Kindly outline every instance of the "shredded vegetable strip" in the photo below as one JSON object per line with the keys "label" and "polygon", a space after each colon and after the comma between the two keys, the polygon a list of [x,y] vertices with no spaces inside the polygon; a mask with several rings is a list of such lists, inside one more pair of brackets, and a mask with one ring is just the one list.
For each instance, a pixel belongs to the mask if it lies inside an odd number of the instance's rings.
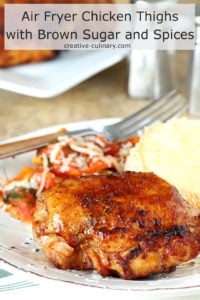
{"label": "shredded vegetable strip", "polygon": [[45,185],[47,172],[49,171],[48,164],[48,160],[47,156],[43,153],[42,155],[43,163],[43,172],[41,178],[41,182],[39,187],[36,193],[36,197],[38,198],[43,190]]}

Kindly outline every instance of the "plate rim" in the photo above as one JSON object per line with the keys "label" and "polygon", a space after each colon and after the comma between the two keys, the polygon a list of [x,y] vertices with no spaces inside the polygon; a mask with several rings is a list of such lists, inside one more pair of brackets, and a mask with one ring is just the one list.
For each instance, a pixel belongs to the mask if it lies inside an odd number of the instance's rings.
{"label": "plate rim", "polygon": [[[98,58],[99,64],[95,63],[91,64],[91,67],[86,70],[84,68],[84,76],[79,71],[78,76],[75,77],[73,83],[71,80],[70,84],[67,84],[67,78],[63,74],[63,68],[61,74],[61,79],[65,78],[63,84],[56,88],[54,85],[50,84],[43,87],[35,86],[32,79],[32,84],[23,84],[17,83],[15,79],[10,80],[3,78],[6,73],[7,77],[11,77],[16,74],[18,77],[19,75],[15,70],[25,70],[26,76],[28,75],[30,77],[30,70],[33,70],[32,76],[35,74],[34,68],[38,66],[44,68],[47,66],[49,67],[53,67],[62,59],[58,56],[50,60],[34,63],[36,64],[24,64],[11,67],[7,68],[0,68],[0,89],[6,90],[12,92],[32,97],[41,98],[41,99],[50,98],[57,96],[65,92],[86,80],[106,69],[118,63],[127,57],[130,50],[125,49],[111,50],[107,50],[103,49],[101,50],[81,50],[70,50],[66,52],[70,54],[75,53],[74,58],[72,54],[72,59],[77,59],[77,53],[80,52],[79,58],[82,52],[89,55],[88,61],[96,56]],[[43,82],[48,83],[48,81],[45,77]],[[26,72],[26,68],[29,68],[28,74]],[[64,50],[59,52],[62,53],[67,51]],[[64,63],[66,59],[64,57],[63,62]],[[104,55],[107,54],[107,57]]]}
{"label": "plate rim", "polygon": [[[34,130],[26,134],[22,135],[9,139],[4,140],[3,142],[11,141],[34,136],[39,133],[43,134],[44,131],[51,132],[64,126],[68,128],[74,129],[74,126],[78,127],[81,126],[81,128],[90,126],[95,128],[96,127],[102,127],[105,123],[105,125],[114,123],[116,121],[120,120],[120,118],[100,118],[98,119],[86,120],[75,122],[66,123],[53,125]],[[192,279],[195,278],[195,282],[199,282],[198,284],[194,285],[190,285],[182,287],[169,287],[171,288],[166,287],[147,289],[148,290],[140,289],[134,289],[134,287],[128,290],[129,291],[136,294],[141,293],[146,294],[151,293],[152,296],[159,295],[163,295],[167,292],[170,296],[191,295],[196,295],[196,293],[200,294],[200,277],[200,273],[196,274],[192,274],[183,278],[190,278],[189,282],[192,282]],[[21,270],[31,273],[38,276],[43,276],[34,271],[27,270],[22,267]],[[110,290],[128,291],[126,289],[114,288],[107,287]],[[52,280],[56,280],[60,281],[60,279],[50,278],[48,276],[44,276],[44,277]],[[71,283],[85,286],[85,284],[75,283],[77,282],[66,281]],[[99,287],[91,284],[86,286],[93,287]],[[3,259],[6,263],[11,264],[7,260]],[[8,218],[13,218],[8,215],[4,213]],[[13,267],[18,268],[17,265]],[[101,288],[106,288],[106,287],[100,287]],[[2,214],[2,210],[1,212],[0,214]],[[176,280],[176,278],[173,279]],[[133,282],[135,281],[130,281]]]}

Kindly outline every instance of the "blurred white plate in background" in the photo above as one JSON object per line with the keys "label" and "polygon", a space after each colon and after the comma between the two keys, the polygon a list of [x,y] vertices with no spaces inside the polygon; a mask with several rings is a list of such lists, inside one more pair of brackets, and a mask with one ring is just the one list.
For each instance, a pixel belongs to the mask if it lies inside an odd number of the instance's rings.
{"label": "blurred white plate in background", "polygon": [[125,49],[123,50],[110,50],[88,51],[63,51],[55,58],[51,60],[38,63],[21,65],[7,68],[0,68],[0,89],[6,90],[35,97],[44,98],[52,97],[60,94],[66,91],[101,71],[119,62],[127,56],[129,50]]}

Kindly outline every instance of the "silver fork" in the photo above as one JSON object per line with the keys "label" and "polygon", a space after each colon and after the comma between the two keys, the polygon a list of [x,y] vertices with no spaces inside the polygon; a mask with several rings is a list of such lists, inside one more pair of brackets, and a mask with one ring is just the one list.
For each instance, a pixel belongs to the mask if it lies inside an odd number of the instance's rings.
{"label": "silver fork", "polygon": [[57,140],[58,137],[62,135],[78,135],[80,136],[102,134],[101,135],[110,140],[122,139],[126,139],[128,137],[140,134],[144,127],[154,123],[158,121],[165,121],[179,115],[188,108],[188,104],[185,98],[175,90],[174,90],[169,93],[163,97],[157,100],[152,102],[144,107],[144,108],[114,124],[105,126],[103,127],[102,131],[97,131],[92,128],[88,128],[72,131],[64,132],[60,132],[18,141],[0,145],[0,159],[9,157],[37,149]]}

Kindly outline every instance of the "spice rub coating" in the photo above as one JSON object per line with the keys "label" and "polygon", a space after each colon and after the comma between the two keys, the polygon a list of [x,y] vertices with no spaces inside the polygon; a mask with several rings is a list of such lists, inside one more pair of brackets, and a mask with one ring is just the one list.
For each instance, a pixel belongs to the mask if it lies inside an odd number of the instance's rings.
{"label": "spice rub coating", "polygon": [[106,175],[94,175],[66,180],[43,193],[37,201],[33,222],[33,231],[35,238],[49,260],[57,267],[63,269],[96,270],[103,276],[119,276],[125,279],[131,279],[149,276],[155,274],[170,272],[178,265],[197,256],[200,246],[200,221],[199,212],[193,208],[181,197],[176,188],[152,173],[123,172]]}

